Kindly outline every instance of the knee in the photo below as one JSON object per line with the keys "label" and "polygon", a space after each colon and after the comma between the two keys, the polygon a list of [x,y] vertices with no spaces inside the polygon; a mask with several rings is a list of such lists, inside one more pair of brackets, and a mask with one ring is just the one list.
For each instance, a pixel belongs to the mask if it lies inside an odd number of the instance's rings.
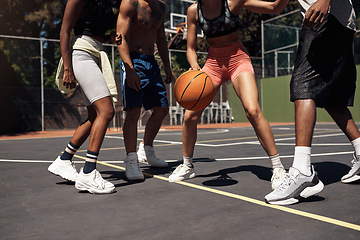
{"label": "knee", "polygon": [[158,113],[159,117],[164,118],[168,115],[169,111],[169,108],[167,107],[163,107],[159,109],[158,109],[156,113],[157,115]]}
{"label": "knee", "polygon": [[251,107],[245,110],[246,114],[247,117],[250,122],[255,122],[259,120],[261,118],[262,114],[261,109],[260,109],[256,107]]}
{"label": "knee", "polygon": [[127,108],[126,111],[126,116],[125,120],[133,122],[137,122],[140,117],[140,109],[134,108]]}
{"label": "knee", "polygon": [[201,114],[200,115],[187,112],[186,112],[184,116],[184,125],[196,125],[199,121]]}
{"label": "knee", "polygon": [[157,108],[153,108],[152,112],[151,117],[152,118],[157,121],[163,121],[163,119],[167,116],[169,112],[169,108],[165,107],[155,107]]}
{"label": "knee", "polygon": [[100,116],[108,121],[111,121],[113,119],[115,112],[114,108],[112,107],[108,107],[110,108],[105,108],[101,110],[99,114]]}

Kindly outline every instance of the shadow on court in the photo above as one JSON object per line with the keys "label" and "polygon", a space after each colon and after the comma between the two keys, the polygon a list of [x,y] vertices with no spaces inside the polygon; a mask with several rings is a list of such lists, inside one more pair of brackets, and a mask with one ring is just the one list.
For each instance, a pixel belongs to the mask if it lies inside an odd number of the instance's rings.
{"label": "shadow on court", "polygon": [[[68,182],[49,173],[47,167],[63,149],[65,143],[69,141],[71,135],[59,137],[6,139],[0,141],[1,162],[0,189],[0,239],[119,239],[130,240],[153,239],[204,239],[208,240],[227,239],[255,239],[309,239],[319,240],[337,239],[356,240],[360,239],[359,181],[353,184],[344,184],[340,182],[341,177],[349,171],[353,150],[346,138],[334,124],[317,124],[314,133],[313,156],[312,161],[320,179],[325,185],[324,190],[317,195],[306,199],[301,199],[300,203],[280,208],[264,203],[264,196],[271,191],[271,163],[258,142],[252,127],[232,128],[202,129],[198,133],[198,144],[195,149],[194,162],[196,177],[179,183],[169,183],[168,178],[171,173],[182,161],[181,130],[167,130],[159,133],[154,144],[157,156],[168,161],[169,166],[163,169],[140,165],[145,177],[145,181],[127,181],[124,170],[125,153],[121,133],[114,133],[104,140],[97,167],[103,178],[115,184],[117,192],[106,195],[94,195],[77,191],[73,183]],[[292,163],[294,147],[294,125],[289,125],[272,126],[284,167],[288,169]],[[82,167],[86,148],[82,148],[75,157],[77,170]],[[143,138],[140,132],[139,139]]]}

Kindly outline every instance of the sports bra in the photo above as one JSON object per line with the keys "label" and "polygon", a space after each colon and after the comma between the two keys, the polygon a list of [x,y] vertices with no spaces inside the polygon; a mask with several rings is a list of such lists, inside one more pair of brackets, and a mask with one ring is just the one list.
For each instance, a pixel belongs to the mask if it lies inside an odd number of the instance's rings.
{"label": "sports bra", "polygon": [[87,4],[84,8],[78,20],[75,25],[74,30],[75,35],[84,35],[95,36],[104,38],[107,31],[115,28],[116,24],[118,11],[120,4],[121,0],[87,0]]}
{"label": "sports bra", "polygon": [[236,16],[231,13],[229,9],[227,0],[222,0],[222,9],[219,17],[209,20],[204,17],[201,8],[201,4],[202,6],[201,0],[199,0],[198,3],[197,7],[198,17],[198,23],[200,27],[208,38],[211,38],[223,36],[234,32],[238,30],[240,26],[239,20],[239,16]]}

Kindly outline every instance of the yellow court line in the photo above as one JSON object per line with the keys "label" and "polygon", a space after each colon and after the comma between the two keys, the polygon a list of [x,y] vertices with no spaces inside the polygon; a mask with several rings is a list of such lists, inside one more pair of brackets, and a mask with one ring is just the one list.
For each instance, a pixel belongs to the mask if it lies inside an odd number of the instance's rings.
{"label": "yellow court line", "polygon": [[[237,199],[265,207],[276,209],[281,211],[290,213],[296,215],[301,216],[320,221],[347,228],[355,230],[360,232],[360,225],[358,225],[339,220],[323,216],[316,214],[306,212],[282,206],[268,204],[263,201],[227,192],[220,190],[205,187],[191,183],[181,181],[176,183],[189,187],[205,191],[232,198]],[[100,161],[96,161],[100,164],[126,171],[124,167]],[[168,178],[156,175],[146,173],[142,173],[146,176],[166,181],[168,181]],[[79,158],[85,159],[85,157],[74,155]]]}

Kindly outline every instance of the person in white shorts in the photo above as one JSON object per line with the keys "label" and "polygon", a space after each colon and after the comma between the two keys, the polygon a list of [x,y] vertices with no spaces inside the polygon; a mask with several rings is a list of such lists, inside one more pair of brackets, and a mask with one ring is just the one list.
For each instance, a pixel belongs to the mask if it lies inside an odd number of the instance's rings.
{"label": "person in white shorts", "polygon": [[[108,126],[114,115],[114,103],[109,88],[107,81],[110,77],[105,77],[105,68],[109,65],[107,56],[104,54],[102,44],[105,38],[105,31],[115,27],[117,12],[112,11],[115,8],[119,9],[120,1],[109,1],[69,0],[66,6],[60,36],[60,44],[62,57],[64,68],[63,85],[67,88],[71,89],[75,88],[78,83],[82,91],[85,103],[87,105],[88,115],[88,119],[78,127],[62,155],[57,158],[48,168],[50,172],[67,180],[75,182],[75,187],[79,190],[98,194],[111,193],[115,191],[115,186],[111,182],[104,180],[96,168],[96,164],[100,149]],[[75,153],[88,137],[90,136],[89,143],[84,166],[78,173],[72,160]],[[75,37],[70,44],[70,34],[73,29],[75,33]]]}

